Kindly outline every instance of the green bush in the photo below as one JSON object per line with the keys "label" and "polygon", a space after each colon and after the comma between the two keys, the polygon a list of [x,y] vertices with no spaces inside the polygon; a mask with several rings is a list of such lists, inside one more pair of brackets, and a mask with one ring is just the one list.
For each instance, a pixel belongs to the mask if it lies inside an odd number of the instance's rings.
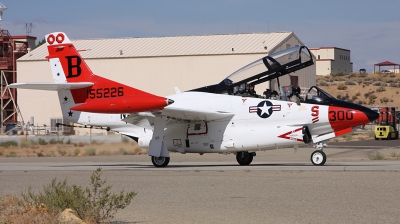
{"label": "green bush", "polygon": [[18,143],[15,141],[3,141],[5,142],[1,142],[0,145],[2,147],[8,148],[10,146],[18,146]]}
{"label": "green bush", "polygon": [[370,98],[368,97],[376,91],[370,91],[366,93],[364,93],[364,97],[366,98]]}
{"label": "green bush", "polygon": [[378,97],[374,94],[370,94],[368,97],[369,100],[371,101],[376,99]]}
{"label": "green bush", "polygon": [[363,85],[368,86],[371,84],[371,81],[365,81],[364,80]]}
{"label": "green bush", "polygon": [[355,85],[357,84],[353,81],[348,81],[344,83],[347,85]]}
{"label": "green bush", "polygon": [[329,83],[328,83],[324,81],[320,81],[318,84],[318,86],[329,86]]}
{"label": "green bush", "polygon": [[347,90],[347,87],[344,83],[340,83],[337,88],[339,90]]}
{"label": "green bush", "polygon": [[90,149],[86,149],[85,154],[85,155],[90,156],[95,156],[96,154],[96,149],[94,148],[88,148]]}
{"label": "green bush", "polygon": [[58,153],[62,156],[64,156],[68,153],[64,150],[58,149]]}
{"label": "green bush", "polygon": [[17,153],[15,152],[11,152],[6,156],[9,157],[17,157]]}
{"label": "green bush", "polygon": [[380,99],[381,103],[388,103],[390,101],[389,98],[385,97],[384,97]]}
{"label": "green bush", "polygon": [[72,144],[71,138],[70,140],[69,138],[66,142],[67,146],[68,145]]}
{"label": "green bush", "polygon": [[76,148],[78,149],[75,149],[74,154],[76,156],[77,156],[81,153],[80,149]]}
{"label": "green bush", "polygon": [[53,138],[49,141],[49,144],[63,144],[63,140],[57,140]]}
{"label": "green bush", "polygon": [[115,194],[110,192],[112,186],[105,186],[106,180],[101,180],[101,168],[98,168],[91,176],[90,186],[84,189],[80,186],[74,185],[68,185],[67,180],[60,182],[59,183],[55,177],[49,185],[43,187],[43,192],[35,193],[30,186],[26,193],[22,193],[23,199],[27,202],[38,206],[42,204],[46,206],[49,211],[58,213],[61,212],[67,208],[73,209],[82,220],[94,220],[97,222],[101,222],[106,221],[114,217],[115,214],[118,210],[123,209],[130,204],[132,200],[137,194],[137,192],[132,191],[125,194],[123,189],[120,193]]}
{"label": "green bush", "polygon": [[379,152],[378,153],[377,151],[373,154],[368,155],[369,159],[372,160],[382,160],[384,159],[384,155]]}
{"label": "green bush", "polygon": [[379,86],[381,87],[378,87],[376,91],[378,92],[382,92],[386,91],[386,88],[383,86]]}
{"label": "green bush", "polygon": [[41,145],[47,145],[48,143],[48,142],[41,138],[38,139],[38,144]]}

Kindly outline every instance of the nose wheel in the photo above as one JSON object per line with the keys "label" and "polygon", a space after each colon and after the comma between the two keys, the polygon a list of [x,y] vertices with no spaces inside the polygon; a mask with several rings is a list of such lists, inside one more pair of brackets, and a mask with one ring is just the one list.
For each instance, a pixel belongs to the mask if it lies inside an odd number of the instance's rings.
{"label": "nose wheel", "polygon": [[321,150],[318,150],[314,151],[311,155],[311,161],[314,165],[318,165],[321,166],[325,164],[326,160],[326,154]]}

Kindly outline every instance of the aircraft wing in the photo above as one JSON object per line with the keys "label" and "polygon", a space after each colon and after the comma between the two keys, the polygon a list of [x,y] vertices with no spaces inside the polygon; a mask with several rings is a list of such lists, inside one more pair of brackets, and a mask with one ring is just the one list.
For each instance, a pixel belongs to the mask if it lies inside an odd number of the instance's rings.
{"label": "aircraft wing", "polygon": [[236,114],[232,113],[223,111],[208,111],[194,110],[190,110],[185,108],[167,107],[162,110],[162,114],[174,119],[179,120],[201,121],[213,121],[222,119],[226,118],[230,118],[234,116]]}
{"label": "aircraft wing", "polygon": [[79,89],[92,86],[95,84],[91,82],[86,82],[66,83],[45,82],[37,82],[35,83],[14,83],[7,86],[10,88],[29,89],[44,90],[55,91],[64,90],[68,90]]}
{"label": "aircraft wing", "polygon": [[155,116],[150,112],[141,112],[137,113],[133,113],[121,120],[123,121],[140,127],[148,129],[153,130],[154,118]]}
{"label": "aircraft wing", "polygon": [[184,120],[185,121],[213,121],[222,119],[226,118],[230,118],[234,116],[234,113],[227,112],[221,111],[210,111],[190,110],[182,108],[171,107],[167,107],[160,111],[150,112],[133,113],[126,117],[122,121],[152,130],[154,121],[155,114],[161,114],[168,117],[173,119],[172,121],[168,121],[169,125],[171,122]]}

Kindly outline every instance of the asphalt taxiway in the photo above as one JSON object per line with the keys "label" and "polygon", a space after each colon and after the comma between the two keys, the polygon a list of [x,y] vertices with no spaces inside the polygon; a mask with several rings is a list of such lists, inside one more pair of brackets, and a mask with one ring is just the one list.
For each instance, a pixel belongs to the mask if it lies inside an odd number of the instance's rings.
{"label": "asphalt taxiway", "polygon": [[[126,223],[398,223],[400,216],[398,209],[400,205],[400,161],[390,155],[394,153],[400,153],[398,145],[399,141],[387,141],[389,145],[377,144],[365,141],[358,144],[332,144],[330,148],[325,149],[328,159],[324,166],[312,166],[310,160],[310,155],[314,148],[282,149],[263,152],[259,152],[250,166],[238,166],[233,155],[206,154],[202,156],[195,154],[171,154],[171,162],[167,168],[154,168],[147,155],[115,156],[22,158],[0,158],[0,191],[4,194],[18,194],[31,186],[38,192],[55,177],[62,181],[67,177],[68,183],[85,186],[89,184],[91,173],[98,167],[102,167],[103,178],[107,178],[107,183],[113,186],[113,190],[137,191],[138,195],[127,208],[117,213],[116,220]],[[368,158],[369,154],[379,152],[386,156],[386,160],[373,161]]]}

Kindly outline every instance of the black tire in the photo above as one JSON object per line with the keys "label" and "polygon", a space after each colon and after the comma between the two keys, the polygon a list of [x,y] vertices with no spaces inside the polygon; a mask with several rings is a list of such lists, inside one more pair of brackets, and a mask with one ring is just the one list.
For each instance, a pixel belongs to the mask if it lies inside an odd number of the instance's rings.
{"label": "black tire", "polygon": [[321,166],[325,164],[326,160],[326,158],[327,158],[325,153],[321,150],[317,150],[315,151],[311,154],[311,163],[312,161],[313,165],[316,165]]}
{"label": "black tire", "polygon": [[250,165],[253,159],[253,153],[250,153],[246,151],[241,151],[243,152],[238,152],[236,156],[237,162],[241,165]]}
{"label": "black tire", "polygon": [[165,167],[169,164],[170,158],[171,157],[158,157],[152,156],[151,159],[152,162],[155,167]]}

